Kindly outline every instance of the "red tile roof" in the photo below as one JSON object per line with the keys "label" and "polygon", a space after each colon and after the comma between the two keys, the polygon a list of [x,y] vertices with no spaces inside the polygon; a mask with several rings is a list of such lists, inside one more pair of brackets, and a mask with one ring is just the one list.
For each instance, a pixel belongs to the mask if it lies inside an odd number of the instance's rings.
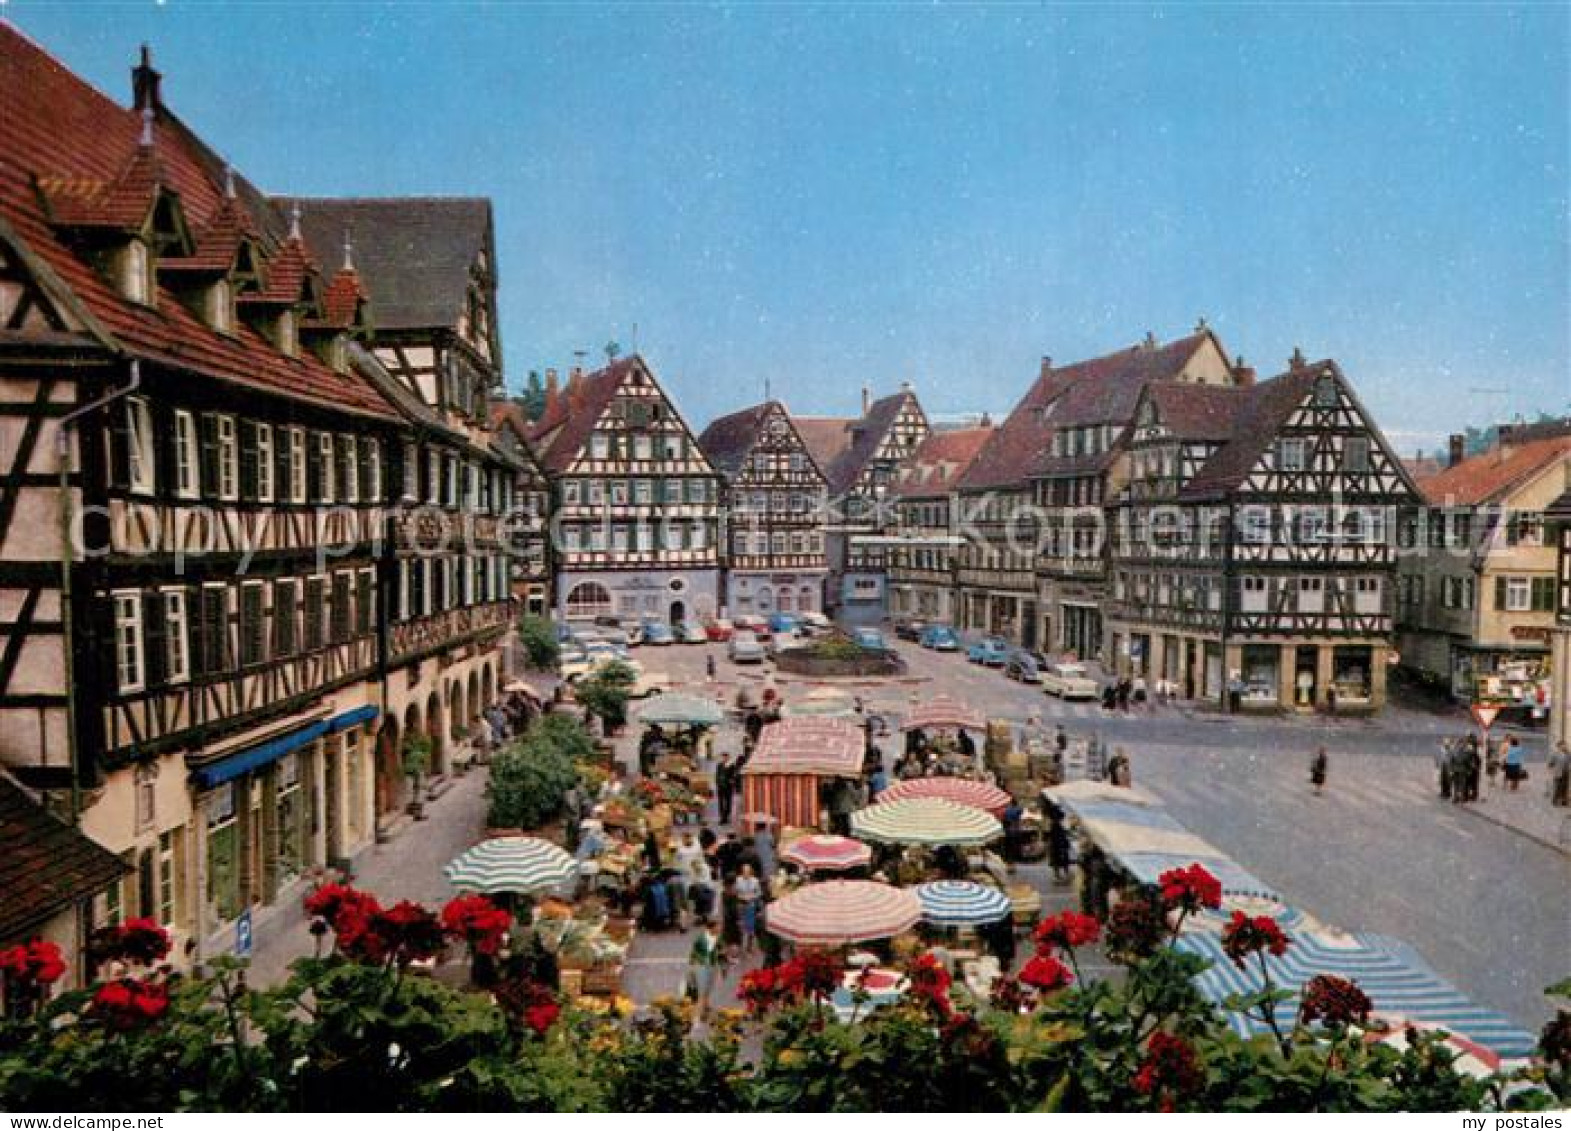
{"label": "red tile roof", "polygon": [[918,447],[894,486],[894,494],[908,498],[930,497],[948,492],[995,431],[991,425],[979,427],[936,431],[929,434]]}
{"label": "red tile roof", "polygon": [[0,842],[6,849],[0,856],[0,944],[17,940],[41,927],[46,920],[82,899],[89,898],[132,870],[119,858],[71,826],[49,814],[12,780],[0,775]]}
{"label": "red tile roof", "polygon": [[793,419],[800,436],[820,468],[829,467],[851,444],[851,429],[857,418],[837,417],[808,417],[798,416]]}
{"label": "red tile roof", "polygon": [[1571,436],[1559,436],[1495,448],[1467,459],[1438,473],[1418,480],[1417,486],[1430,503],[1436,505],[1455,504],[1471,506],[1501,501],[1512,491],[1563,459],[1571,457]]}
{"label": "red tile roof", "polygon": [[597,372],[572,378],[556,397],[549,401],[540,419],[532,426],[529,437],[539,455],[542,464],[550,471],[559,473],[571,465],[588,440],[595,424],[614,397],[626,377],[636,370],[649,371],[637,354],[617,360]]}
{"label": "red tile roof", "polygon": [[988,441],[959,482],[959,490],[975,491],[1024,486],[1027,479],[1037,475],[1068,473],[1051,462],[1050,439],[1059,428],[1127,423],[1146,384],[1176,377],[1211,333],[1203,330],[1165,345],[1138,345],[1107,355],[1056,368],[1046,365],[1028,391]]}
{"label": "red tile roof", "polygon": [[1325,360],[1303,365],[1263,382],[1234,390],[1237,401],[1233,414],[1230,438],[1216,450],[1180,493],[1185,497],[1211,498],[1238,487],[1247,477],[1273,442],[1288,417],[1312,392],[1317,381],[1326,373],[1337,374],[1335,363]]}
{"label": "red tile roof", "polygon": [[[49,212],[51,204],[82,197],[101,219],[130,220],[137,208],[151,207],[151,186],[155,183],[176,194],[190,230],[204,233],[217,217],[223,200],[220,172],[183,124],[162,106],[157,113],[152,154],[141,147],[142,121],[137,113],[117,104],[73,74],[8,23],[0,22],[0,88],[6,92],[6,108],[0,115],[0,213],[32,253],[45,263],[125,352],[188,372],[357,414],[391,419],[394,411],[370,385],[353,373],[341,374],[305,351],[297,358],[286,357],[267,340],[242,325],[233,336],[214,331],[162,287],[155,307],[128,301],[63,239]],[[287,278],[292,266],[286,261],[268,265]],[[268,228],[267,218],[251,217],[258,228]],[[92,181],[107,187],[92,191]]]}

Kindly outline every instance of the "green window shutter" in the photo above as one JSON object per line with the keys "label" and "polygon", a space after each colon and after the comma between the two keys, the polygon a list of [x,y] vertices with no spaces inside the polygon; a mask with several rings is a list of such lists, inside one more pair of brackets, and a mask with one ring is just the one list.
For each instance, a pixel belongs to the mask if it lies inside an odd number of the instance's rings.
{"label": "green window shutter", "polygon": [[257,494],[258,468],[258,427],[256,422],[248,421],[241,421],[238,430],[239,458],[239,490],[240,498],[245,501],[255,501]]}
{"label": "green window shutter", "polygon": [[1507,607],[1507,580],[1503,577],[1497,577],[1495,580],[1495,607],[1497,611],[1504,611]]}
{"label": "green window shutter", "polygon": [[199,426],[200,438],[200,469],[202,494],[206,497],[213,498],[217,495],[219,484],[218,468],[219,464],[217,428],[217,419],[212,413],[201,415]]}
{"label": "green window shutter", "polygon": [[109,485],[113,488],[126,489],[130,481],[129,458],[130,433],[129,416],[131,410],[129,403],[123,402],[114,406],[109,413],[108,446],[108,467]]}
{"label": "green window shutter", "polygon": [[143,592],[143,615],[144,686],[152,688],[163,683],[167,677],[166,664],[167,657],[164,606],[162,594],[156,591]]}

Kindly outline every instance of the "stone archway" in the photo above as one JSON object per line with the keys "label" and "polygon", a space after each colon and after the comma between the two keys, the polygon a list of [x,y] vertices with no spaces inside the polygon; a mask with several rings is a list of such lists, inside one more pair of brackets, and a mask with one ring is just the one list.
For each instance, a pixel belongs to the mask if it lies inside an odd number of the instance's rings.
{"label": "stone archway", "polygon": [[467,713],[464,688],[461,680],[455,679],[448,683],[447,697],[448,737],[455,747],[461,740],[467,721]]}
{"label": "stone archway", "polygon": [[388,716],[383,722],[377,738],[375,766],[376,770],[376,802],[378,815],[387,815],[395,812],[405,804],[405,779],[402,771],[400,746],[402,734],[398,719]]}
{"label": "stone archway", "polygon": [[444,775],[447,771],[447,753],[448,745],[445,740],[445,732],[442,724],[443,720],[441,696],[434,689],[429,696],[425,707],[424,732],[432,741],[431,768],[431,775]]}
{"label": "stone archway", "polygon": [[478,672],[470,671],[467,683],[467,712],[466,716],[467,724],[472,730],[479,724],[482,707],[480,678]]}

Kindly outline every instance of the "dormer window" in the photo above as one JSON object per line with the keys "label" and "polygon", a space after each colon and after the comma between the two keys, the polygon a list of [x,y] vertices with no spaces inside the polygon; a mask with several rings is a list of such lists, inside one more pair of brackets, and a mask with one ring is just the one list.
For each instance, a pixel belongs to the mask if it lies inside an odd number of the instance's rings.
{"label": "dormer window", "polygon": [[119,285],[123,294],[132,301],[147,305],[151,305],[154,285],[151,251],[141,239],[132,239],[127,243],[121,259]]}
{"label": "dormer window", "polygon": [[220,279],[207,289],[205,319],[211,327],[221,333],[230,334],[234,333],[234,296],[229,280]]}

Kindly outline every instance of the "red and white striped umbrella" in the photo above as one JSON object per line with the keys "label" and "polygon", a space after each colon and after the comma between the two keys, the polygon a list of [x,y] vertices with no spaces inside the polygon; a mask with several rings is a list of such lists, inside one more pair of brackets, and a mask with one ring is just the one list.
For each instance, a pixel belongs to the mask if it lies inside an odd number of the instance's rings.
{"label": "red and white striped umbrella", "polygon": [[953,729],[980,730],[986,725],[983,715],[950,695],[938,694],[927,699],[913,709],[901,725],[904,732],[919,729]]}
{"label": "red and white striped umbrella", "polygon": [[984,782],[958,778],[936,777],[912,779],[897,782],[877,795],[875,800],[879,803],[917,797],[936,797],[981,809],[1000,817],[1012,800],[1011,795],[996,786]]}
{"label": "red and white striped umbrella", "polygon": [[794,841],[781,852],[782,859],[796,864],[807,871],[839,871],[871,864],[872,847],[851,838],[833,835],[809,835]]}
{"label": "red and white striped umbrella", "polygon": [[766,915],[767,929],[776,935],[799,945],[835,946],[892,937],[908,930],[920,920],[922,913],[921,903],[913,891],[867,880],[833,880],[807,885],[768,905]]}

